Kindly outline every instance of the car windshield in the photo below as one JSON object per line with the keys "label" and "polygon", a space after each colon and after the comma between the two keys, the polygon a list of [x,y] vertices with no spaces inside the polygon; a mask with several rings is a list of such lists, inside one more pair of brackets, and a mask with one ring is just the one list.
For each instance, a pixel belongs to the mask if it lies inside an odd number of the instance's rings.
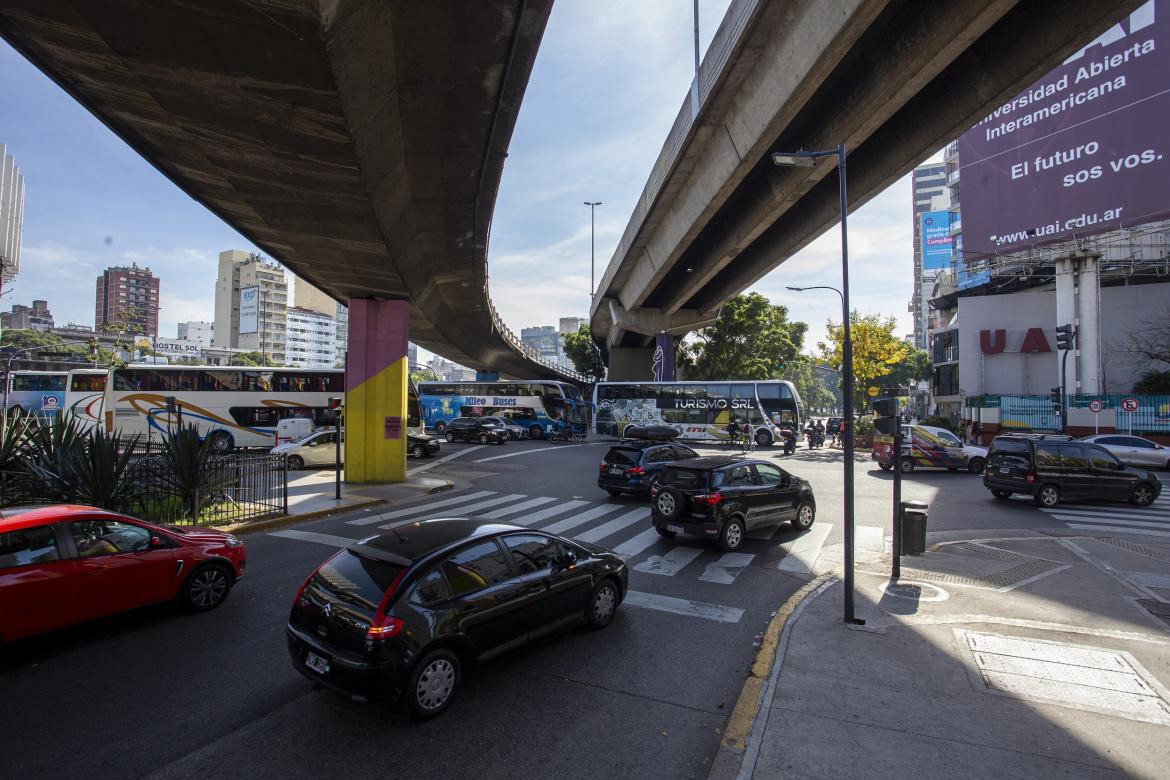
{"label": "car windshield", "polygon": [[687,489],[704,488],[707,484],[710,472],[703,470],[674,467],[668,467],[660,479],[661,484]]}

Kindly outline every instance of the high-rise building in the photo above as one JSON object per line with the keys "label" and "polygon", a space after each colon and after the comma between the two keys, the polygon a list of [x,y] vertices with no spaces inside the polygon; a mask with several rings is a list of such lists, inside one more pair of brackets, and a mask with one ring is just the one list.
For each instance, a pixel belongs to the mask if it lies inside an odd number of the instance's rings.
{"label": "high-rise building", "polygon": [[15,278],[20,266],[24,200],[24,178],[11,155],[7,153],[5,145],[0,144],[0,282],[8,282]]}
{"label": "high-rise building", "polygon": [[214,327],[213,323],[198,321],[177,322],[177,336],[178,340],[190,342],[206,347],[212,346],[214,334]]}
{"label": "high-rise building", "polygon": [[115,331],[128,336],[136,335],[154,339],[158,334],[158,321],[160,280],[147,268],[140,268],[135,264],[129,267],[109,267],[96,279],[95,330]]}
{"label": "high-rise building", "polygon": [[346,306],[337,302],[335,317],[337,325],[337,350],[339,357],[343,359],[346,354],[348,347],[348,310]]}
{"label": "high-rise building", "polygon": [[296,277],[294,299],[297,307],[314,311],[332,318],[336,321],[336,352],[339,357],[344,356],[347,349],[348,331],[348,311],[345,305],[335,300],[327,294],[300,277]]}
{"label": "high-rise building", "polygon": [[215,297],[214,344],[219,349],[238,349],[263,353],[266,362],[284,363],[286,356],[286,315],[288,307],[288,282],[282,267],[257,254],[234,250],[220,252]]}
{"label": "high-rise building", "polygon": [[542,357],[553,361],[557,360],[559,339],[556,327],[551,325],[544,326],[534,326],[521,329],[521,341],[523,345],[535,351]]}
{"label": "high-rise building", "polygon": [[947,177],[943,163],[921,165],[914,169],[912,177],[913,261],[914,283],[912,297],[908,310],[913,313],[914,329],[914,347],[924,350],[928,348],[927,335],[928,303],[936,271],[925,268],[923,251],[925,246],[921,233],[922,214],[932,211],[946,211],[950,205],[946,184]]}
{"label": "high-rise building", "polygon": [[33,300],[32,307],[16,304],[11,307],[11,312],[0,313],[0,328],[7,329],[28,329],[48,332],[55,327],[52,315],[45,300]]}
{"label": "high-rise building", "polygon": [[417,345],[408,342],[408,365],[413,366],[418,364],[418,349]]}
{"label": "high-rise building", "polygon": [[337,361],[336,322],[332,317],[316,311],[299,307],[292,307],[287,310],[286,315],[285,361],[287,365],[305,368],[333,368]]}

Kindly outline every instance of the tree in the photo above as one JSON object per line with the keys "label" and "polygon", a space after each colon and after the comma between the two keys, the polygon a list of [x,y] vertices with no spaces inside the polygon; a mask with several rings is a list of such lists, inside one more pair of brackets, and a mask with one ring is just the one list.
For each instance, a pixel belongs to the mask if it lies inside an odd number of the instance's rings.
{"label": "tree", "polygon": [[764,295],[753,293],[734,297],[725,304],[716,323],[696,332],[697,341],[688,348],[694,366],[688,366],[688,377],[697,380],[744,379],[762,380],[775,377],[781,362],[794,359],[799,355],[807,328],[805,323],[788,321],[787,307],[772,304]]}
{"label": "tree", "polygon": [[565,353],[579,373],[601,380],[605,377],[605,365],[600,351],[591,335],[590,326],[586,324],[582,324],[576,333],[568,333],[563,336],[564,348]]}
{"label": "tree", "polygon": [[928,352],[910,347],[906,356],[892,367],[890,374],[883,379],[884,383],[901,387],[905,387],[919,381],[931,379],[933,368]]}
{"label": "tree", "polygon": [[1139,327],[1135,329],[1131,338],[1131,351],[1135,352],[1152,361],[1161,362],[1170,364],[1170,304],[1158,312],[1143,320]]}
{"label": "tree", "polygon": [[1170,371],[1160,371],[1152,370],[1144,373],[1141,378],[1133,387],[1134,394],[1149,395],[1170,395]]}
{"label": "tree", "polygon": [[[877,380],[888,377],[897,365],[908,358],[912,348],[894,334],[898,324],[894,317],[883,317],[878,314],[863,316],[855,310],[850,315],[854,378],[854,400],[858,407],[862,407],[865,389]],[[824,360],[838,370],[843,370],[842,346],[843,326],[831,320],[827,322],[827,341],[817,343]]]}
{"label": "tree", "polygon": [[807,362],[789,364],[784,372],[777,372],[776,376],[793,382],[808,414],[827,415],[840,408],[839,393],[839,375],[826,367],[811,365]]}
{"label": "tree", "polygon": [[270,360],[261,352],[257,351],[235,353],[231,355],[229,364],[233,366],[255,367],[268,366],[277,368],[280,364]]}
{"label": "tree", "polygon": [[30,329],[5,329],[0,337],[0,347],[8,349],[24,349],[36,347],[57,351],[64,350],[66,346],[62,338],[56,335]]}

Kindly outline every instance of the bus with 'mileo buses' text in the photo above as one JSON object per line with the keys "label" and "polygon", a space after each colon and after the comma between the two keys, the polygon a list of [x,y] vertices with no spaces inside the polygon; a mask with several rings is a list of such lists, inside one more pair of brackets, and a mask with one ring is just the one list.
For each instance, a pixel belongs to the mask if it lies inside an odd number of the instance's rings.
{"label": "bus with 'mileo buses' text", "polygon": [[442,436],[451,420],[457,417],[495,416],[508,418],[513,422],[528,429],[530,438],[544,437],[551,425],[562,421],[583,432],[588,428],[591,408],[579,388],[571,383],[549,380],[511,381],[502,380],[485,382],[422,381],[417,384],[424,425]]}
{"label": "bus with 'mileo buses' text", "polygon": [[784,427],[800,432],[804,411],[798,392],[791,382],[780,380],[761,381],[659,382],[599,382],[594,389],[595,418],[594,432],[601,436],[627,437],[632,428],[640,426],[668,426],[678,431],[678,438],[689,440],[726,441],[728,422],[750,422],[757,446],[769,446],[780,438],[779,428]]}

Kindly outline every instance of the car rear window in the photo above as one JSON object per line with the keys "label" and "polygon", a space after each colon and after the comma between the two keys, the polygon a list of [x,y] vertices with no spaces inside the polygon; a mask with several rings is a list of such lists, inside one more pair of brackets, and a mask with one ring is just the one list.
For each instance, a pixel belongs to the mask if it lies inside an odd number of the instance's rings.
{"label": "car rear window", "polygon": [[1029,456],[1029,449],[1027,443],[1019,440],[1003,439],[994,439],[988,456],[1014,456],[1027,459]]}
{"label": "car rear window", "polygon": [[604,458],[605,462],[613,464],[628,465],[632,465],[637,464],[641,455],[641,450],[617,447],[612,447],[607,453]]}
{"label": "car rear window", "polygon": [[329,599],[343,602],[373,614],[387,589],[402,572],[404,567],[394,563],[376,559],[348,550],[343,550],[321,566],[315,574],[308,586]]}
{"label": "car rear window", "polygon": [[668,467],[659,480],[661,484],[687,489],[703,488],[707,486],[710,472],[705,470],[676,467]]}
{"label": "car rear window", "polygon": [[0,569],[8,568],[57,560],[59,558],[55,536],[50,526],[36,526],[23,529],[0,533]]}

